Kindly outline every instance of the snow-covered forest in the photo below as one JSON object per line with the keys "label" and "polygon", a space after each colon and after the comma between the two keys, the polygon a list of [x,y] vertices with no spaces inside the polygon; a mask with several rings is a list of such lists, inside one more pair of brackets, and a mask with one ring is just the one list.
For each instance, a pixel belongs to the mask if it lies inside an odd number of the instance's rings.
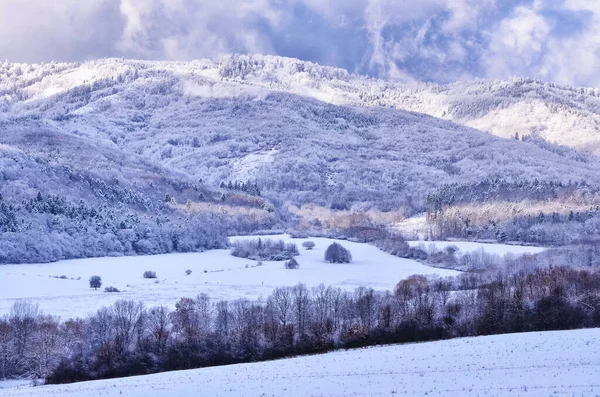
{"label": "snow-covered forest", "polygon": [[[378,211],[402,218],[431,210],[431,198],[459,184],[464,193],[485,181],[502,181],[530,192],[515,199],[510,195],[495,197],[509,206],[533,199],[543,216],[562,223],[548,232],[530,231],[539,223],[527,219],[517,229],[501,222],[513,222],[514,217],[495,219],[493,227],[472,223],[473,216],[449,215],[450,199],[432,227],[432,236],[479,238],[564,245],[596,230],[595,211],[599,161],[593,156],[551,143],[557,134],[579,146],[591,144],[577,124],[577,134],[565,128],[566,121],[548,116],[568,114],[592,126],[597,92],[526,81],[457,83],[451,86],[393,84],[353,75],[341,70],[285,58],[254,56],[236,56],[184,63],[106,59],[78,64],[53,63],[34,65],[4,63],[0,67],[0,195],[0,263],[51,261],[64,258],[200,250],[224,246],[227,235],[306,224],[318,230],[329,220],[289,209],[311,205],[334,212]],[[468,126],[473,125],[506,137],[496,129],[504,120],[493,113],[512,106],[529,106],[538,99],[558,107],[537,120],[536,131],[517,129],[506,140]],[[568,191],[580,200],[565,199],[559,209],[546,205],[551,196],[540,193],[546,185],[583,187]],[[432,114],[452,121],[385,107],[393,107]],[[478,123],[491,117],[497,124],[484,128]],[[461,225],[440,221],[459,216]],[[453,104],[442,106],[437,97],[442,96]],[[383,222],[371,219],[368,226]]]}

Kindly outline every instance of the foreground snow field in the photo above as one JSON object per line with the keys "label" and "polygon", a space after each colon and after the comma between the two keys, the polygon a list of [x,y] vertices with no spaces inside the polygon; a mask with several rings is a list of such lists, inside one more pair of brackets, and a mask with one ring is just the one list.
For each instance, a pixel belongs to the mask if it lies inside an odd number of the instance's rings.
{"label": "foreground snow field", "polygon": [[[335,240],[320,238],[309,239],[316,243],[315,250],[306,251],[300,246],[305,239],[292,239],[287,235],[261,237],[291,241],[298,245],[300,270],[285,270],[282,262],[264,262],[262,266],[256,266],[256,261],[232,257],[228,250],[213,250],[202,253],[174,254],[151,256],[100,258],[64,261],[46,264],[0,266],[0,314],[7,313],[15,301],[21,299],[38,303],[45,313],[67,317],[82,316],[119,299],[130,299],[142,301],[148,306],[165,305],[172,307],[182,297],[193,297],[202,292],[214,299],[232,299],[243,297],[254,299],[267,296],[278,286],[293,286],[300,282],[312,287],[321,284],[332,285],[353,289],[359,286],[367,286],[380,290],[393,288],[398,281],[414,274],[438,274],[444,276],[458,274],[454,271],[433,268],[411,260],[394,257],[370,245],[341,241],[343,245],[351,250],[354,259],[351,264],[328,264],[323,259],[325,248]],[[103,287],[95,291],[89,288],[88,280],[94,274],[102,277]],[[158,280],[145,279],[141,276],[147,269],[157,272]],[[104,293],[104,286],[115,286],[121,293]],[[188,277],[184,272],[188,269],[193,271]]]}
{"label": "foreground snow field", "polygon": [[[255,261],[232,257],[227,250],[215,250],[199,253],[130,257],[98,258],[64,261],[46,264],[0,266],[0,314],[7,313],[16,300],[27,300],[38,303],[45,313],[64,317],[83,316],[103,306],[110,305],[119,299],[130,299],[142,301],[148,306],[165,305],[172,307],[182,297],[193,297],[202,292],[214,299],[232,299],[243,297],[254,299],[268,295],[278,286],[291,286],[301,282],[310,287],[322,284],[352,289],[362,285],[381,290],[393,288],[398,281],[414,274],[438,274],[442,276],[455,275],[456,271],[433,268],[412,260],[394,257],[370,245],[343,241],[339,242],[351,250],[353,257],[352,264],[328,264],[323,259],[325,248],[335,240],[322,238],[311,238],[316,244],[315,250],[305,251],[300,244],[308,239],[293,239],[286,235],[261,237],[295,242],[298,246],[301,254],[296,258],[300,264],[299,270],[286,270],[281,262],[264,262],[262,266],[257,266]],[[496,253],[516,253],[529,252],[535,248],[504,245],[465,243],[451,243],[466,249],[483,247]],[[88,280],[93,275],[102,276],[103,286],[98,291],[90,290]],[[156,271],[158,280],[145,279],[141,276],[145,270]],[[104,293],[104,286],[115,286],[121,293]],[[188,277],[184,274],[188,269],[193,271]]]}
{"label": "foreground snow field", "polygon": [[57,386],[30,387],[0,390],[2,397],[68,397],[108,396],[139,397],[156,396],[166,397],[225,396],[387,396],[401,395],[416,396],[551,396],[559,395],[578,396],[600,396],[600,329],[503,335],[460,339],[437,342],[370,348],[268,362],[237,365],[159,374],[155,375]]}

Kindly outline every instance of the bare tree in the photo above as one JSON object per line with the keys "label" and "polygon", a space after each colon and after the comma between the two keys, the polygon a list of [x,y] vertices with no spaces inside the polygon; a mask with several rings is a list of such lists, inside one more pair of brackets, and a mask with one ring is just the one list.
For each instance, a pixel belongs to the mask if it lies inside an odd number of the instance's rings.
{"label": "bare tree", "polygon": [[48,375],[50,371],[57,362],[57,359],[60,348],[59,320],[51,316],[40,316],[38,320],[36,330],[32,342],[32,363],[34,367],[35,376],[39,378],[43,378]]}
{"label": "bare tree", "polygon": [[130,300],[119,300],[112,306],[111,311],[113,319],[113,323],[115,334],[115,344],[118,352],[123,353],[129,351],[143,327],[143,323],[145,315],[145,311],[143,303]]}
{"label": "bare tree", "polygon": [[4,380],[17,373],[19,360],[19,357],[16,351],[16,347],[11,325],[10,325],[8,317],[2,317],[0,320],[0,380]]}
{"label": "bare tree", "polygon": [[209,296],[205,293],[202,293],[196,296],[196,302],[198,314],[198,323],[199,331],[201,335],[207,335],[212,329],[212,322],[213,308],[210,302]]}
{"label": "bare tree", "polygon": [[294,315],[297,329],[299,336],[304,336],[306,333],[309,318],[310,310],[309,308],[310,304],[310,296],[308,290],[304,284],[299,284],[292,288]]}
{"label": "bare tree", "polygon": [[215,320],[215,328],[217,333],[221,338],[225,340],[229,337],[231,329],[232,317],[233,316],[231,312],[229,302],[227,301],[220,301],[215,304],[216,317]]}
{"label": "bare tree", "polygon": [[170,318],[173,325],[174,332],[187,343],[192,344],[198,342],[200,331],[200,316],[196,301],[190,298],[181,298],[175,305],[176,310],[170,314]]}
{"label": "bare tree", "polygon": [[292,314],[292,304],[293,306],[292,294],[289,287],[280,287],[275,289],[270,298],[273,303],[275,314],[280,324],[284,327],[286,327],[290,318]]}
{"label": "bare tree", "polygon": [[146,326],[149,333],[149,338],[152,351],[158,354],[163,354],[166,350],[168,341],[171,334],[171,324],[169,318],[169,311],[167,307],[161,306],[159,307],[154,307],[148,310],[146,318]]}

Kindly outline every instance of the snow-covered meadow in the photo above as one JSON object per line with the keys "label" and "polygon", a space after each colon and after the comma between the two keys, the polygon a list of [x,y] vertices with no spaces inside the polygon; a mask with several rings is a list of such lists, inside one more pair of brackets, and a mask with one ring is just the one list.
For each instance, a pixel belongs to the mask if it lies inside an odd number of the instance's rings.
{"label": "snow-covered meadow", "polygon": [[[258,298],[267,296],[277,287],[305,283],[308,287],[322,284],[351,289],[364,285],[378,290],[393,289],[397,282],[413,274],[437,274],[441,276],[456,275],[456,271],[430,267],[413,260],[400,258],[388,254],[371,245],[344,241],[338,241],[352,252],[353,260],[351,264],[329,264],[322,259],[327,246],[336,240],[322,238],[294,239],[287,235],[262,236],[297,243],[301,254],[296,258],[301,266],[296,270],[286,270],[281,262],[264,261],[261,267],[253,260],[232,257],[228,250],[214,250],[197,253],[126,257],[111,257],[61,261],[56,263],[0,266],[0,313],[7,313],[16,300],[26,300],[37,303],[44,312],[62,317],[83,316],[101,307],[110,305],[119,299],[131,299],[144,302],[148,306],[165,305],[171,307],[182,297],[194,297],[200,293],[206,293],[213,299]],[[530,252],[536,248],[504,245],[465,243],[456,243],[465,250],[482,248],[497,253],[515,253]],[[88,280],[93,275],[100,275],[103,285],[98,291],[90,289]],[[316,247],[312,250],[305,250],[301,244],[307,240],[315,241]],[[143,273],[148,270],[157,272],[157,280],[143,278]],[[122,292],[116,293],[104,293],[106,286],[114,286]],[[233,239],[248,239],[256,237],[238,237]],[[186,270],[193,272],[186,276]]]}
{"label": "snow-covered meadow", "polygon": [[[302,282],[311,287],[322,284],[352,289],[361,286],[367,286],[380,290],[393,288],[398,281],[414,274],[425,274],[454,275],[455,271],[432,268],[412,260],[394,257],[370,245],[343,241],[343,245],[351,250],[354,260],[349,264],[331,264],[324,261],[324,251],[334,240],[322,238],[309,239],[317,244],[313,250],[306,250],[300,246],[305,239],[294,239],[284,235],[262,237],[297,243],[301,254],[296,258],[301,266],[296,270],[286,270],[282,262],[264,262],[260,267],[254,260],[231,257],[229,250],[213,250],[197,253],[126,257],[111,257],[61,261],[56,263],[0,266],[0,313],[6,313],[17,299],[23,299],[38,303],[44,312],[65,317],[82,316],[103,306],[107,306],[119,299],[130,299],[142,301],[148,306],[165,305],[172,307],[182,297],[194,297],[200,293],[207,293],[212,299],[253,298],[267,297],[278,286],[292,286]],[[90,288],[88,280],[93,275],[99,275],[104,285],[96,291]],[[148,270],[157,272],[157,279],[143,279],[142,274]],[[115,286],[121,293],[104,293],[105,286]],[[186,270],[193,272],[186,276]]]}
{"label": "snow-covered meadow", "polygon": [[4,389],[0,393],[4,397],[47,397],[68,396],[72,397],[105,396],[139,397],[152,396],[329,396],[393,396],[398,395],[421,396],[596,396],[600,395],[600,382],[598,376],[600,369],[600,328],[574,331],[514,334],[458,339],[437,342],[380,347],[345,351],[267,362],[217,367],[136,377],[57,386],[27,387]]}
{"label": "snow-covered meadow", "polygon": [[545,247],[527,246],[490,243],[455,241],[408,241],[408,244],[413,247],[420,247],[428,251],[439,250],[443,250],[449,246],[454,246],[458,249],[457,254],[459,255],[472,252],[483,251],[489,254],[493,254],[501,256],[508,254],[518,255],[539,253],[547,249]]}

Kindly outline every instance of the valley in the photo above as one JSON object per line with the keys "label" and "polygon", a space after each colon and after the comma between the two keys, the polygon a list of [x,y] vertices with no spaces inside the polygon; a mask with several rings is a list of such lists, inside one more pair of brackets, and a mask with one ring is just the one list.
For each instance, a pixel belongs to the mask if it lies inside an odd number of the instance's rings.
{"label": "valley", "polygon": [[[195,298],[199,293],[205,293],[214,301],[243,298],[256,299],[268,296],[275,288],[303,283],[310,288],[322,284],[351,291],[362,286],[382,291],[392,290],[399,281],[413,275],[437,275],[441,277],[459,275],[457,271],[431,267],[411,259],[399,258],[386,253],[371,245],[337,240],[351,251],[354,259],[351,264],[330,264],[323,259],[325,248],[336,240],[323,238],[296,239],[284,235],[262,236],[263,239],[280,239],[297,244],[301,254],[295,258],[301,266],[297,270],[285,270],[282,261],[264,261],[260,267],[255,260],[231,257],[229,250],[212,250],[201,253],[174,254],[145,256],[96,258],[64,261],[48,264],[6,265],[0,267],[0,313],[8,313],[15,302],[25,301],[39,305],[41,311],[67,319],[71,317],[82,317],[103,307],[108,307],[121,298],[142,302],[148,307],[166,306],[172,309],[177,301],[183,297]],[[456,242],[452,243],[460,248],[462,254],[479,250],[498,255],[532,253],[541,252],[542,248]],[[103,286],[98,290],[90,289],[88,280],[93,275],[101,275]],[[309,251],[300,247],[304,241],[315,241],[316,247]],[[157,273],[157,279],[143,279],[143,273],[149,270]],[[117,288],[120,293],[105,293],[104,288],[109,286]],[[432,244],[442,249],[450,243],[432,242],[424,245]],[[252,236],[231,238],[247,240]],[[186,275],[186,270],[192,270],[191,275]],[[411,242],[413,246],[422,242]]]}
{"label": "valley", "polygon": [[[530,354],[526,365],[516,366],[528,334],[520,334],[510,351],[507,337],[464,339],[460,337],[513,332],[586,328],[598,325],[597,306],[599,255],[595,242],[600,234],[600,161],[595,155],[595,92],[519,79],[438,85],[385,82],[289,58],[235,55],[212,60],[173,62],[106,59],[78,63],[2,64],[0,73],[0,229],[0,346],[8,353],[0,357],[0,377],[44,377],[52,384],[257,361],[382,344],[453,340],[327,353],[324,364],[308,377],[328,381],[357,374],[352,390],[373,386],[373,395],[431,393],[461,395],[543,393],[557,384],[532,382],[533,376],[553,376],[562,390],[595,391],[586,371],[579,382],[556,380],[558,367]],[[424,384],[401,361],[384,361],[395,369],[386,372],[370,354],[409,357],[411,362],[435,349],[469,349],[472,340],[481,341],[501,367],[464,357],[464,368],[448,369],[450,353],[439,361],[437,373],[452,374],[454,380]],[[78,387],[47,386],[40,393],[85,393],[119,385],[127,396],[129,384],[97,382]],[[311,356],[261,364],[239,364],[239,372],[253,378],[279,362],[314,366]],[[296,243],[295,264],[263,256],[263,239],[281,240],[279,256]],[[173,389],[181,373],[130,379],[135,384]],[[252,391],[276,395],[281,391],[278,379],[301,379],[284,371]],[[484,378],[501,373],[497,384],[468,382],[464,374],[473,369]],[[325,260],[332,245],[340,244],[351,252],[348,260]],[[558,360],[556,333],[543,333],[548,339],[547,360]],[[33,339],[20,343],[18,324],[33,324]],[[312,395],[345,395],[346,390],[332,390],[316,382]],[[574,116],[582,134],[570,135],[563,125]],[[200,371],[222,380],[225,366]],[[585,331],[569,331],[576,350]],[[394,388],[390,376],[401,374],[410,378]],[[246,241],[246,258],[230,255]],[[8,396],[26,390],[11,383]],[[310,251],[301,246],[309,240],[316,244]],[[331,370],[337,361],[343,363],[340,373]],[[432,361],[422,361],[423,368],[432,368]]]}

